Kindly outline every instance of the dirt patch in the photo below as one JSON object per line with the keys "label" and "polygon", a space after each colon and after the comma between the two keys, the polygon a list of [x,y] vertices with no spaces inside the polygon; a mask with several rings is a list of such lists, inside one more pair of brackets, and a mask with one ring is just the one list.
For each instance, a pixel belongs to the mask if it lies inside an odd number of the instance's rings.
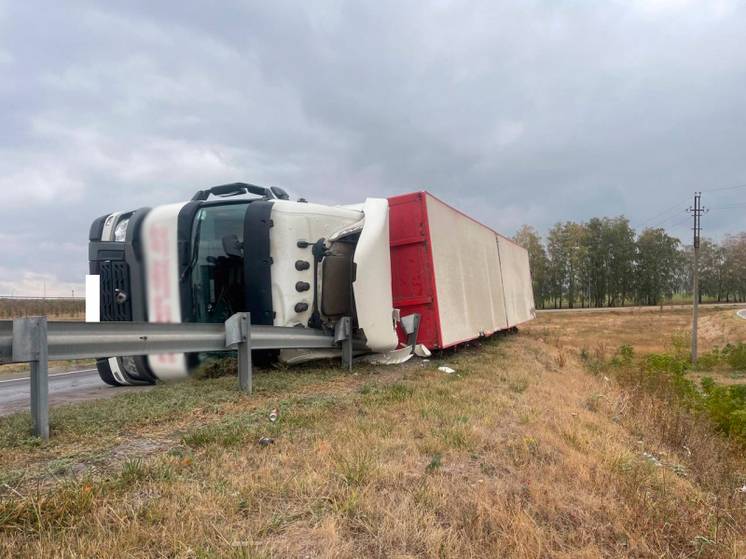
{"label": "dirt patch", "polygon": [[719,313],[714,314],[703,317],[699,323],[699,330],[701,339],[707,346],[712,347],[717,346],[721,348],[728,343],[746,342],[746,321],[742,319],[732,311],[724,311]]}

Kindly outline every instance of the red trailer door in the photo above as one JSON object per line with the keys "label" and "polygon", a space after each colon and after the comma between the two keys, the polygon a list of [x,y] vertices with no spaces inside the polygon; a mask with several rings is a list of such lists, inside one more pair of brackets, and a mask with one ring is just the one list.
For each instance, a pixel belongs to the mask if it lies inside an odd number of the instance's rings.
{"label": "red trailer door", "polygon": [[[389,221],[391,257],[393,306],[401,311],[402,316],[419,313],[421,318],[418,342],[430,348],[441,348],[441,337],[436,293],[425,197],[425,193],[419,192],[389,198]],[[404,334],[400,331],[400,341],[405,342]]]}

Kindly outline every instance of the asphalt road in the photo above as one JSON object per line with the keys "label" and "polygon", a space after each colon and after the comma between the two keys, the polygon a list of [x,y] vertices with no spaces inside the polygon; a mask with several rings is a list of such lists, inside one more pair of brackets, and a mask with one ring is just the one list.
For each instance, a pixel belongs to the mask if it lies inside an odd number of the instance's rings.
{"label": "asphalt road", "polygon": [[[100,378],[97,371],[89,368],[89,369],[52,374],[49,377],[49,402],[51,406],[94,399],[107,398],[130,391],[148,389],[148,386],[134,387],[113,387],[105,384]],[[22,411],[29,409],[30,391],[30,382],[28,377],[16,379],[0,380],[0,416]]]}

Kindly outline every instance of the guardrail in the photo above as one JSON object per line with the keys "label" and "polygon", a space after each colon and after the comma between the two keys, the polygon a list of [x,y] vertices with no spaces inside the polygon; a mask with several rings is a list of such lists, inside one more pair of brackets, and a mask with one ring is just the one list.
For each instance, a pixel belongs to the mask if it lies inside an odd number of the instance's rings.
{"label": "guardrail", "polygon": [[338,320],[334,336],[306,328],[251,325],[249,313],[236,313],[223,324],[185,323],[107,322],[95,323],[73,322],[48,322],[46,317],[31,317],[0,321],[0,363],[16,363],[27,362],[31,364],[31,409],[34,433],[46,440],[49,436],[48,407],[48,360],[59,360],[167,353],[237,351],[239,384],[241,390],[250,393],[252,389],[252,372],[251,351],[271,349],[342,349],[342,363],[351,369],[353,350],[350,317]]}

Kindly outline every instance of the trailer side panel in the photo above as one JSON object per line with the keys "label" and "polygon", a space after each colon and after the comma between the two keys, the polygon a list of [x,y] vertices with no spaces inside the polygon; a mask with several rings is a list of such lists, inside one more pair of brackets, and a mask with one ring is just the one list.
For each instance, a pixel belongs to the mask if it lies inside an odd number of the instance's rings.
{"label": "trailer side panel", "polygon": [[507,313],[508,326],[512,327],[535,318],[535,308],[528,255],[527,251],[513,242],[498,235],[497,242],[500,258]]}
{"label": "trailer side panel", "polygon": [[441,336],[439,347],[446,348],[508,327],[498,251],[494,232],[488,228],[447,205],[427,193],[426,199],[432,250],[435,281],[438,302]]}

